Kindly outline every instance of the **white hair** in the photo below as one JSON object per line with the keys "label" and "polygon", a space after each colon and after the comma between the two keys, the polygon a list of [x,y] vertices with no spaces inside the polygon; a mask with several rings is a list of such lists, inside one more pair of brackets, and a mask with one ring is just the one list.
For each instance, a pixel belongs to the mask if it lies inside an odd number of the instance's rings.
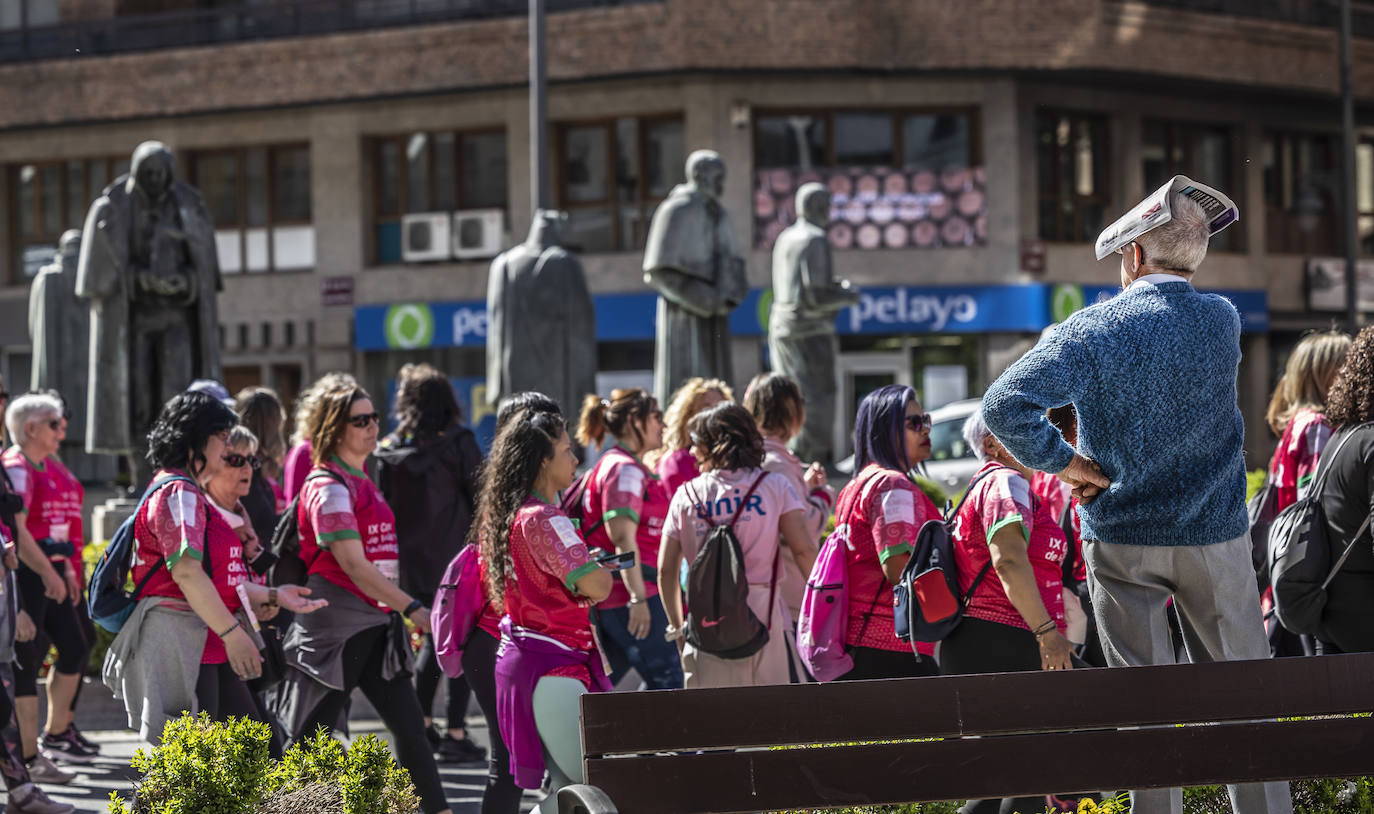
{"label": "white hair", "polygon": [[63,412],[63,406],[60,400],[53,396],[42,393],[29,393],[21,396],[10,402],[5,412],[5,424],[13,443],[22,446],[29,442],[27,426],[32,422],[50,415],[60,417]]}
{"label": "white hair", "polygon": [[988,458],[983,441],[992,434],[985,422],[980,405],[968,417],[964,423],[962,433],[964,439],[980,462],[986,462]]}
{"label": "white hair", "polygon": [[255,434],[243,424],[238,424],[230,429],[226,447],[232,450],[247,448],[249,455],[255,454],[259,446],[259,442]]}
{"label": "white hair", "polygon": [[1206,214],[1198,203],[1180,193],[1173,193],[1170,199],[1171,220],[1166,223],[1139,236],[1136,241],[1143,249],[1146,263],[1152,268],[1187,272],[1196,272],[1206,255],[1210,235]]}

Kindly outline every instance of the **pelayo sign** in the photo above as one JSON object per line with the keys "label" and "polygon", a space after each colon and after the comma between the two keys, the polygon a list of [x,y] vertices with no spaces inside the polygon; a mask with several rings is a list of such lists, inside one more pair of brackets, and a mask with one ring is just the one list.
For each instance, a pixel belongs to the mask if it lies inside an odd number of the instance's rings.
{"label": "pelayo sign", "polygon": [[847,334],[1031,332],[1044,328],[1048,305],[1046,286],[1039,284],[1001,286],[864,288],[860,303],[839,314],[838,331]]}

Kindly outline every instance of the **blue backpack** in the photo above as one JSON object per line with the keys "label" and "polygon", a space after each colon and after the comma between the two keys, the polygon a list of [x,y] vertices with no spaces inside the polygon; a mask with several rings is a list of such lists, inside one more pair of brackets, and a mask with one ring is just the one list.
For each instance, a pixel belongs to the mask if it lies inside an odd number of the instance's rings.
{"label": "blue backpack", "polygon": [[894,631],[898,639],[911,642],[914,647],[917,642],[932,643],[940,641],[952,633],[962,619],[966,603],[982,582],[991,566],[991,560],[977,574],[967,593],[960,592],[952,535],[953,525],[964,501],[986,473],[971,481],[963,496],[946,518],[929,520],[921,527],[912,553],[894,589]]}
{"label": "blue backpack", "polygon": [[[156,491],[172,482],[181,481],[194,484],[191,479],[183,476],[173,476],[151,484],[133,514],[119,526],[93,570],[88,593],[88,609],[91,620],[105,630],[117,634],[133,611],[140,594],[150,580],[165,564],[165,557],[159,557],[158,561],[132,591],[125,589],[128,582],[135,542],[135,523],[145,504]],[[208,572],[210,567],[208,549],[203,557],[203,564]]]}

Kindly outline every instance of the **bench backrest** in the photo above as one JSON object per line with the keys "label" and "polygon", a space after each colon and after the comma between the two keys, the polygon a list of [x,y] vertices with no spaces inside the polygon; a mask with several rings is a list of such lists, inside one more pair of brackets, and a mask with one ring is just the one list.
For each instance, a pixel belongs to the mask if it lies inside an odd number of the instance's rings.
{"label": "bench backrest", "polygon": [[[1340,656],[1048,673],[1044,672],[584,696],[582,702],[586,781],[605,790],[623,812],[759,811],[789,808],[1007,796],[1068,789],[1139,788],[1374,773],[1374,717],[1273,721],[1374,711],[1374,653]],[[864,745],[662,756],[653,753],[857,743]]]}

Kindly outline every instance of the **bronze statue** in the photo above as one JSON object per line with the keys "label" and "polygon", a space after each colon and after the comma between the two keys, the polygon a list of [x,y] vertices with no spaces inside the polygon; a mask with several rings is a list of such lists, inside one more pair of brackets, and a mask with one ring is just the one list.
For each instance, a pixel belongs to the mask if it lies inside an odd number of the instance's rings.
{"label": "bronze statue", "polygon": [[541,391],[557,400],[566,415],[576,416],[584,395],[595,392],[595,374],[597,369],[595,313],[582,265],[575,255],[560,247],[559,225],[563,216],[556,211],[537,210],[527,240],[499,255],[491,264],[487,292],[487,402],[494,405],[507,396],[527,390]]}
{"label": "bronze statue", "polygon": [[797,220],[781,232],[774,245],[772,273],[773,293],[768,332],[772,368],[798,382],[807,406],[804,426],[789,444],[795,454],[807,461],[834,462],[832,446],[838,344],[835,325],[836,313],[858,302],[861,294],[845,280],[834,280],[831,248],[827,236],[831,202],[828,190],[820,183],[806,183],[798,190],[796,198]]}
{"label": "bronze statue", "polygon": [[131,455],[135,489],[141,488],[152,476],[146,460],[147,433],[164,403],[198,378],[221,379],[216,300],[222,286],[211,217],[198,191],[176,179],[173,155],[163,143],[148,140],[134,150],[129,173],[115,180],[91,206],[84,229],[77,275],[76,294],[91,301],[91,331],[86,451]]}
{"label": "bronze statue", "polygon": [[677,185],[653,214],[644,259],[645,282],[658,291],[654,388],[659,404],[666,404],[670,393],[689,377],[731,379],[729,314],[745,297],[749,289],[743,260],[727,212],[720,202],[726,169],[718,154],[708,150],[697,150],[686,161],[687,184]]}

